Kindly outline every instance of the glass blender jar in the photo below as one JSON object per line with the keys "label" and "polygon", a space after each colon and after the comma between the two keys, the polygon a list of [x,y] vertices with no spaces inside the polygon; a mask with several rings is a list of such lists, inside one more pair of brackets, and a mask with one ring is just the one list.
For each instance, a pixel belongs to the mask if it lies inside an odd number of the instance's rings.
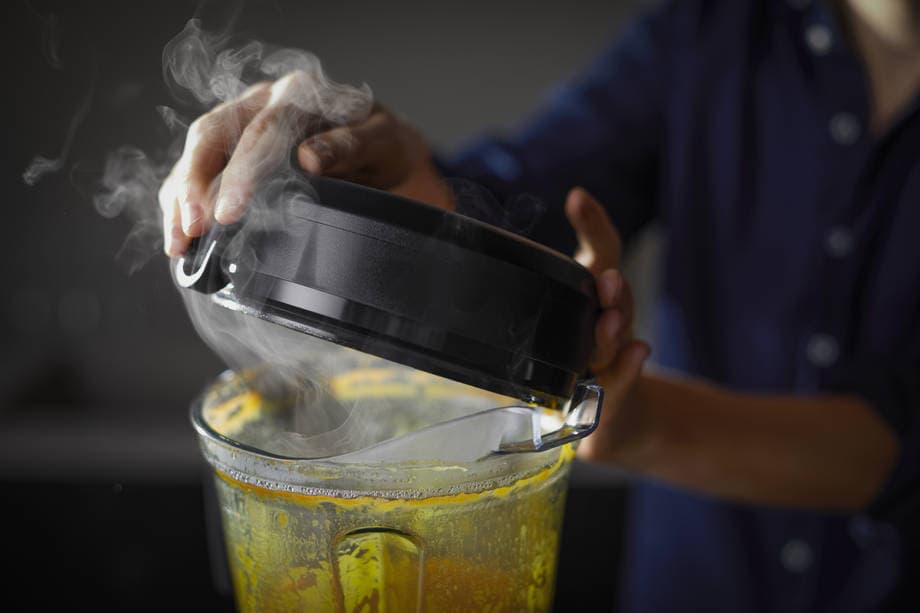
{"label": "glass blender jar", "polygon": [[[188,289],[187,300],[199,331],[220,351],[229,339],[250,356],[212,384],[192,406],[192,420],[217,486],[236,602],[245,611],[327,610],[332,611],[546,611],[551,605],[567,479],[575,443],[596,428],[603,391],[584,379],[597,307],[591,274],[569,258],[522,238],[462,216],[380,191],[314,176],[285,186],[266,200],[285,203],[271,218],[251,213],[245,224],[234,228],[216,226],[174,267],[177,284]],[[212,326],[215,311],[236,321],[232,326]],[[290,347],[301,357],[292,369]],[[283,335],[285,350],[274,354]]]}

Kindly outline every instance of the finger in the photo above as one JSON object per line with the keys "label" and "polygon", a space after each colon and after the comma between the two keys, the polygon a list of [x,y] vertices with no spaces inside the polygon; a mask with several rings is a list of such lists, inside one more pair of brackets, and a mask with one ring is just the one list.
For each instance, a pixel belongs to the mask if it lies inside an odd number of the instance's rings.
{"label": "finger", "polygon": [[303,134],[312,133],[328,128],[328,124],[315,104],[304,103],[315,98],[317,85],[312,76],[303,72],[295,71],[274,82],[268,91],[268,102],[252,118],[243,131],[223,171],[217,196],[214,215],[218,222],[225,224],[237,221],[242,217],[260,179],[266,176],[288,161],[293,145]]}
{"label": "finger", "polygon": [[190,125],[183,153],[174,171],[178,180],[176,194],[179,204],[181,226],[187,236],[198,236],[204,231],[212,217],[211,187],[226,164],[231,151],[235,148],[244,129],[265,105],[269,96],[269,84],[259,84],[252,87],[238,99],[221,105],[201,117]]}
{"label": "finger", "polygon": [[410,161],[405,153],[406,149],[399,139],[399,127],[391,114],[384,111],[377,111],[364,121],[353,126],[336,128],[316,135],[303,142],[298,148],[298,159],[303,168],[309,172],[347,179],[381,189],[389,189],[404,181],[409,172]]}
{"label": "finger", "polygon": [[595,326],[595,348],[589,361],[589,366],[592,372],[599,372],[607,368],[618,354],[625,338],[623,334],[625,318],[620,310],[610,309],[602,313]]}
{"label": "finger", "polygon": [[634,305],[630,287],[616,270],[607,270],[598,275],[597,280],[599,302],[602,310],[595,325],[595,346],[589,361],[589,366],[594,373],[607,367],[620,350],[633,336]]}
{"label": "finger", "polygon": [[651,353],[650,345],[640,340],[631,340],[622,350],[609,368],[601,373],[598,378],[605,392],[605,397],[609,396],[610,400],[617,402],[621,402],[638,378],[644,363]]}
{"label": "finger", "polygon": [[630,284],[624,280],[616,297],[614,303],[614,307],[619,309],[624,318],[623,327],[623,333],[627,338],[631,338],[634,323],[635,311],[635,303]]}
{"label": "finger", "polygon": [[300,134],[306,118],[297,107],[289,105],[267,107],[257,114],[246,127],[222,173],[214,213],[215,219],[222,224],[232,223],[239,220],[245,211],[259,181],[279,167],[287,160],[296,135]]}
{"label": "finger", "polygon": [[168,257],[177,257],[184,253],[188,246],[191,240],[182,230],[180,223],[180,218],[178,201],[174,201],[172,206],[163,209],[164,247],[164,251]]}
{"label": "finger", "polygon": [[175,171],[175,167],[166,178],[161,185],[158,192],[158,201],[161,211],[164,216],[168,213],[171,215],[173,206],[175,205],[176,199],[175,184],[176,186]]}
{"label": "finger", "polygon": [[162,219],[163,249],[168,256],[176,256],[181,255],[181,242],[175,243],[173,238],[176,233],[183,234],[178,214],[178,202],[175,195],[175,189],[176,181],[172,172],[164,181],[158,192],[158,200],[161,211]]}
{"label": "finger", "polygon": [[615,308],[622,312],[624,319],[624,330],[631,329],[634,316],[634,302],[631,287],[618,270],[608,269],[597,275],[596,281],[599,304],[602,309]]}
{"label": "finger", "polygon": [[347,127],[339,127],[312,136],[299,144],[297,151],[298,161],[303,169],[314,174],[346,174],[360,163],[355,160],[358,142],[352,133],[352,129]]}
{"label": "finger", "polygon": [[566,215],[576,234],[578,244],[575,259],[596,274],[605,269],[618,267],[622,249],[619,235],[601,204],[585,190],[577,187],[569,192],[565,206]]}
{"label": "finger", "polygon": [[586,460],[616,462],[623,445],[628,443],[629,420],[636,417],[622,412],[628,395],[638,380],[645,362],[650,354],[650,347],[642,341],[635,340],[630,342],[617,357],[613,364],[598,379],[604,390],[604,404],[597,430],[591,435],[581,441],[577,450],[578,456]]}
{"label": "finger", "polygon": [[606,269],[596,275],[597,294],[601,308],[609,308],[621,302],[622,296],[622,288],[624,281],[621,274],[615,269]]}

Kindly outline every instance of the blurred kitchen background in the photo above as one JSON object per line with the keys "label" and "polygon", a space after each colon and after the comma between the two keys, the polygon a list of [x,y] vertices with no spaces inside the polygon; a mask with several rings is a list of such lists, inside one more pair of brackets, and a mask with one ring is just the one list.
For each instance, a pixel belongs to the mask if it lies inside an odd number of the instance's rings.
{"label": "blurred kitchen background", "polygon": [[[116,608],[232,610],[231,600],[212,577],[203,487],[204,467],[188,417],[189,403],[224,367],[193,331],[160,253],[131,275],[127,269],[144,254],[119,261],[116,256],[133,224],[126,218],[105,219],[94,210],[92,199],[107,153],[127,143],[150,153],[162,152],[171,138],[154,106],[177,104],[163,83],[161,60],[162,47],[197,13],[206,29],[220,27],[234,9],[231,3],[90,1],[3,3],[4,120],[2,240],[0,318],[0,476],[7,593],[35,610],[85,602],[93,610]],[[535,107],[553,85],[585,64],[644,3],[636,0],[613,2],[302,2],[280,1],[239,4],[233,32],[241,38],[307,49],[319,56],[334,80],[370,84],[376,98],[409,118],[444,152],[483,131],[512,125]],[[625,482],[615,472],[577,465],[572,479],[557,585],[557,610],[613,610]],[[642,305],[654,294],[654,231],[632,252],[628,269]],[[36,155],[56,159],[64,153],[60,168],[29,187],[21,176]]]}

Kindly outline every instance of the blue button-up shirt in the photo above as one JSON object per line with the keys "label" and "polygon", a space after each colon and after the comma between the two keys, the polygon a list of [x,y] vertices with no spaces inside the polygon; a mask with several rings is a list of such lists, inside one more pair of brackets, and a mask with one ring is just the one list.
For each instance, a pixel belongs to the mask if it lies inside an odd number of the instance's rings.
{"label": "blue button-up shirt", "polygon": [[[863,513],[847,515],[736,504],[649,482],[639,482],[632,491],[622,579],[621,610],[641,612],[856,611],[888,610],[895,602],[920,612],[913,590],[920,577],[916,561],[920,502],[920,114],[916,100],[883,136],[870,135],[868,80],[832,11],[822,3],[805,0],[683,0],[666,3],[640,18],[581,75],[557,89],[542,109],[513,134],[483,138],[443,164],[445,172],[484,184],[512,209],[534,201],[509,198],[520,193],[536,194],[547,205],[533,235],[567,251],[574,246],[559,205],[570,187],[581,184],[603,201],[627,240],[653,218],[660,222],[665,236],[663,289],[656,310],[655,358],[659,363],[739,390],[769,392],[835,391],[862,395],[899,435],[903,450],[897,468],[874,504]],[[516,217],[504,209],[501,221]]]}

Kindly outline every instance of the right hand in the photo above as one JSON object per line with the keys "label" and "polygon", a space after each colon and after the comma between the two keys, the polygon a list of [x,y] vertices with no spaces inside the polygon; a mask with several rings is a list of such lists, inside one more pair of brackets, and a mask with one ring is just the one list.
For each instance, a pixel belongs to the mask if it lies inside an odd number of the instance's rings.
{"label": "right hand", "polygon": [[592,461],[620,462],[630,453],[643,427],[643,411],[635,400],[640,385],[642,368],[651,351],[647,343],[633,337],[634,302],[629,283],[620,272],[622,245],[619,233],[602,205],[585,190],[577,188],[570,191],[565,206],[565,212],[576,234],[579,244],[574,258],[594,274],[601,311],[595,327],[595,349],[590,360],[590,367],[604,391],[604,403],[597,431],[580,442],[577,452],[581,459]]}
{"label": "right hand", "polygon": [[200,236],[212,222],[227,224],[240,220],[260,178],[286,161],[297,142],[297,161],[307,172],[340,178],[391,191],[445,208],[452,208],[452,197],[433,164],[428,146],[418,131],[378,104],[349,121],[349,125],[328,125],[302,99],[316,92],[314,77],[304,72],[293,72],[272,83],[260,83],[251,87],[238,98],[221,104],[190,124],[182,154],[159,191],[159,202],[163,216],[164,250],[169,257],[182,255],[193,237]]}

